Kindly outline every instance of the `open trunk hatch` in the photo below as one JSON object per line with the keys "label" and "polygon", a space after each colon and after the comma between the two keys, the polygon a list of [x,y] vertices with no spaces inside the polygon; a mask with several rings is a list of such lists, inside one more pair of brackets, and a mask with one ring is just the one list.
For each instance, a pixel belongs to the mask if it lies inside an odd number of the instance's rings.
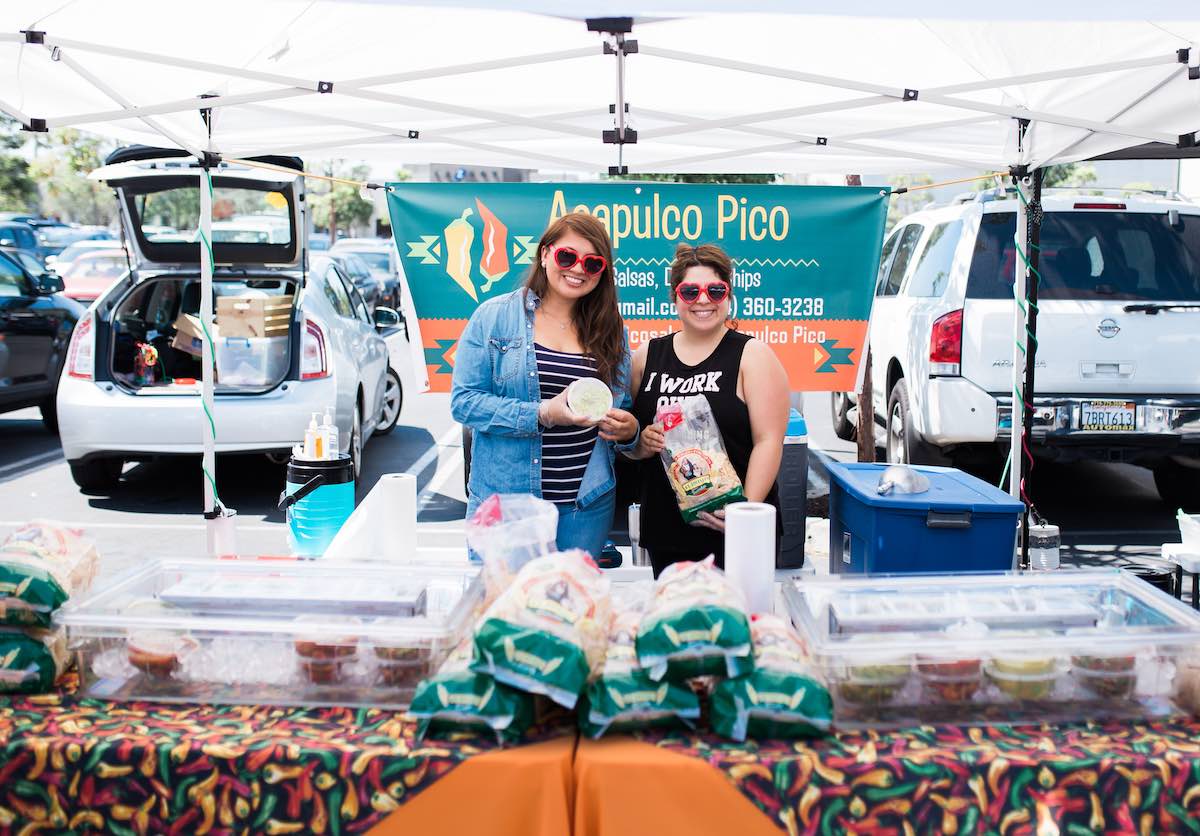
{"label": "open trunk hatch", "polygon": [[[263,157],[250,160],[273,166],[270,170],[225,161],[213,170],[213,248],[215,264],[251,269],[298,268],[303,258],[303,183],[301,160],[291,157]],[[109,156],[107,164],[89,176],[116,189],[122,224],[139,268],[200,264],[199,213],[202,170],[197,160],[168,149],[120,149]]]}
{"label": "open trunk hatch", "polygon": [[[150,276],[131,288],[115,307],[111,317],[111,372],[113,380],[128,390],[143,394],[176,394],[198,392],[202,378],[201,363],[202,332],[198,317],[201,298],[201,285],[199,275]],[[216,277],[213,284],[216,316],[213,332],[217,393],[250,393],[270,390],[287,378],[292,365],[297,282],[282,277]]]}

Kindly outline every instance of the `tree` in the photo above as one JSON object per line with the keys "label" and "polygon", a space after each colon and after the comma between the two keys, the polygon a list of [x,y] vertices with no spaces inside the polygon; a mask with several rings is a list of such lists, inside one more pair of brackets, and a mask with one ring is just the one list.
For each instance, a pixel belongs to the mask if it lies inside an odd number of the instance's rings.
{"label": "tree", "polygon": [[[927,190],[908,192],[889,198],[887,221],[888,231],[902,218],[917,211],[933,201],[933,195]],[[889,178],[889,185],[895,190],[901,188],[911,189],[916,186],[928,186],[934,183],[933,178],[927,174],[917,175],[899,175]]]}
{"label": "tree", "polygon": [[117,207],[109,189],[100,183],[89,180],[87,175],[102,164],[103,159],[111,149],[110,144],[101,138],[72,129],[61,129],[52,132],[45,146],[46,152],[39,155],[30,168],[40,184],[42,196],[42,210],[45,214],[57,216],[63,220],[86,224],[107,226],[115,219]]}
{"label": "tree", "polygon": [[0,117],[0,210],[12,211],[35,212],[38,206],[38,193],[36,182],[30,175],[28,161],[17,152],[25,142],[25,138],[19,133],[20,125],[17,121],[7,117]]}
{"label": "tree", "polygon": [[1094,182],[1098,179],[1094,167],[1081,163],[1066,163],[1046,167],[1043,177],[1043,188],[1083,186]]}
{"label": "tree", "polygon": [[[328,181],[314,181],[313,191],[308,197],[315,226],[329,230],[331,241],[336,240],[338,228],[349,229],[355,225],[367,222],[373,213],[374,203],[363,198],[359,188],[345,183],[332,183]],[[365,165],[356,165],[347,171],[343,161],[331,161],[326,168],[327,176],[363,181],[369,180],[370,168]]]}

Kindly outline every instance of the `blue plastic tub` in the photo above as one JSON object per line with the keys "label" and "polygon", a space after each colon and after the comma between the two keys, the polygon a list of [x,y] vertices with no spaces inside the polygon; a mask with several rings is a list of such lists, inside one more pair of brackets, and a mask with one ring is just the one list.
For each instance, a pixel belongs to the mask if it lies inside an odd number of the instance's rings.
{"label": "blue plastic tub", "polygon": [[989,483],[953,468],[913,466],[930,480],[930,490],[922,493],[879,495],[877,489],[879,478],[888,465],[865,463],[830,464],[830,572],[852,574],[1007,571],[1013,569],[1018,521],[1024,504]]}

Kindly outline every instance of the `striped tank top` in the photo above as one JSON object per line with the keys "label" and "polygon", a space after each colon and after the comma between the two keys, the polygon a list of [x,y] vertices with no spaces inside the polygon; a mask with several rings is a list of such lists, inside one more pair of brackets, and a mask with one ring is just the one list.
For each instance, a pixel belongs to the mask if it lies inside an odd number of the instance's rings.
{"label": "striped tank top", "polygon": [[[561,504],[571,504],[575,502],[582,479],[598,436],[597,427],[558,426],[545,429],[542,438],[542,496],[545,500]],[[541,399],[546,400],[557,396],[573,381],[580,378],[597,376],[595,359],[587,355],[554,351],[535,343]]]}

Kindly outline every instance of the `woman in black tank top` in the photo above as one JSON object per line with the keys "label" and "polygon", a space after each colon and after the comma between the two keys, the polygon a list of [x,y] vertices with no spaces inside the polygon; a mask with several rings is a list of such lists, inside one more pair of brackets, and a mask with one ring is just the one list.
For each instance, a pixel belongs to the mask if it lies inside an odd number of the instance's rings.
{"label": "woman in black tank top", "polygon": [[656,578],[665,567],[680,560],[697,560],[714,553],[720,566],[724,557],[724,512],[701,515],[702,526],[685,524],[658,454],[663,447],[663,435],[655,420],[659,407],[688,397],[704,396],[711,407],[732,464],[741,479],[747,500],[779,504],[776,485],[789,409],[789,386],[783,365],[768,345],[728,327],[733,263],[719,247],[679,245],[670,272],[672,298],[679,313],[681,331],[643,343],[633,359],[633,411],[644,431],[634,456],[641,461],[641,546],[648,549]]}

